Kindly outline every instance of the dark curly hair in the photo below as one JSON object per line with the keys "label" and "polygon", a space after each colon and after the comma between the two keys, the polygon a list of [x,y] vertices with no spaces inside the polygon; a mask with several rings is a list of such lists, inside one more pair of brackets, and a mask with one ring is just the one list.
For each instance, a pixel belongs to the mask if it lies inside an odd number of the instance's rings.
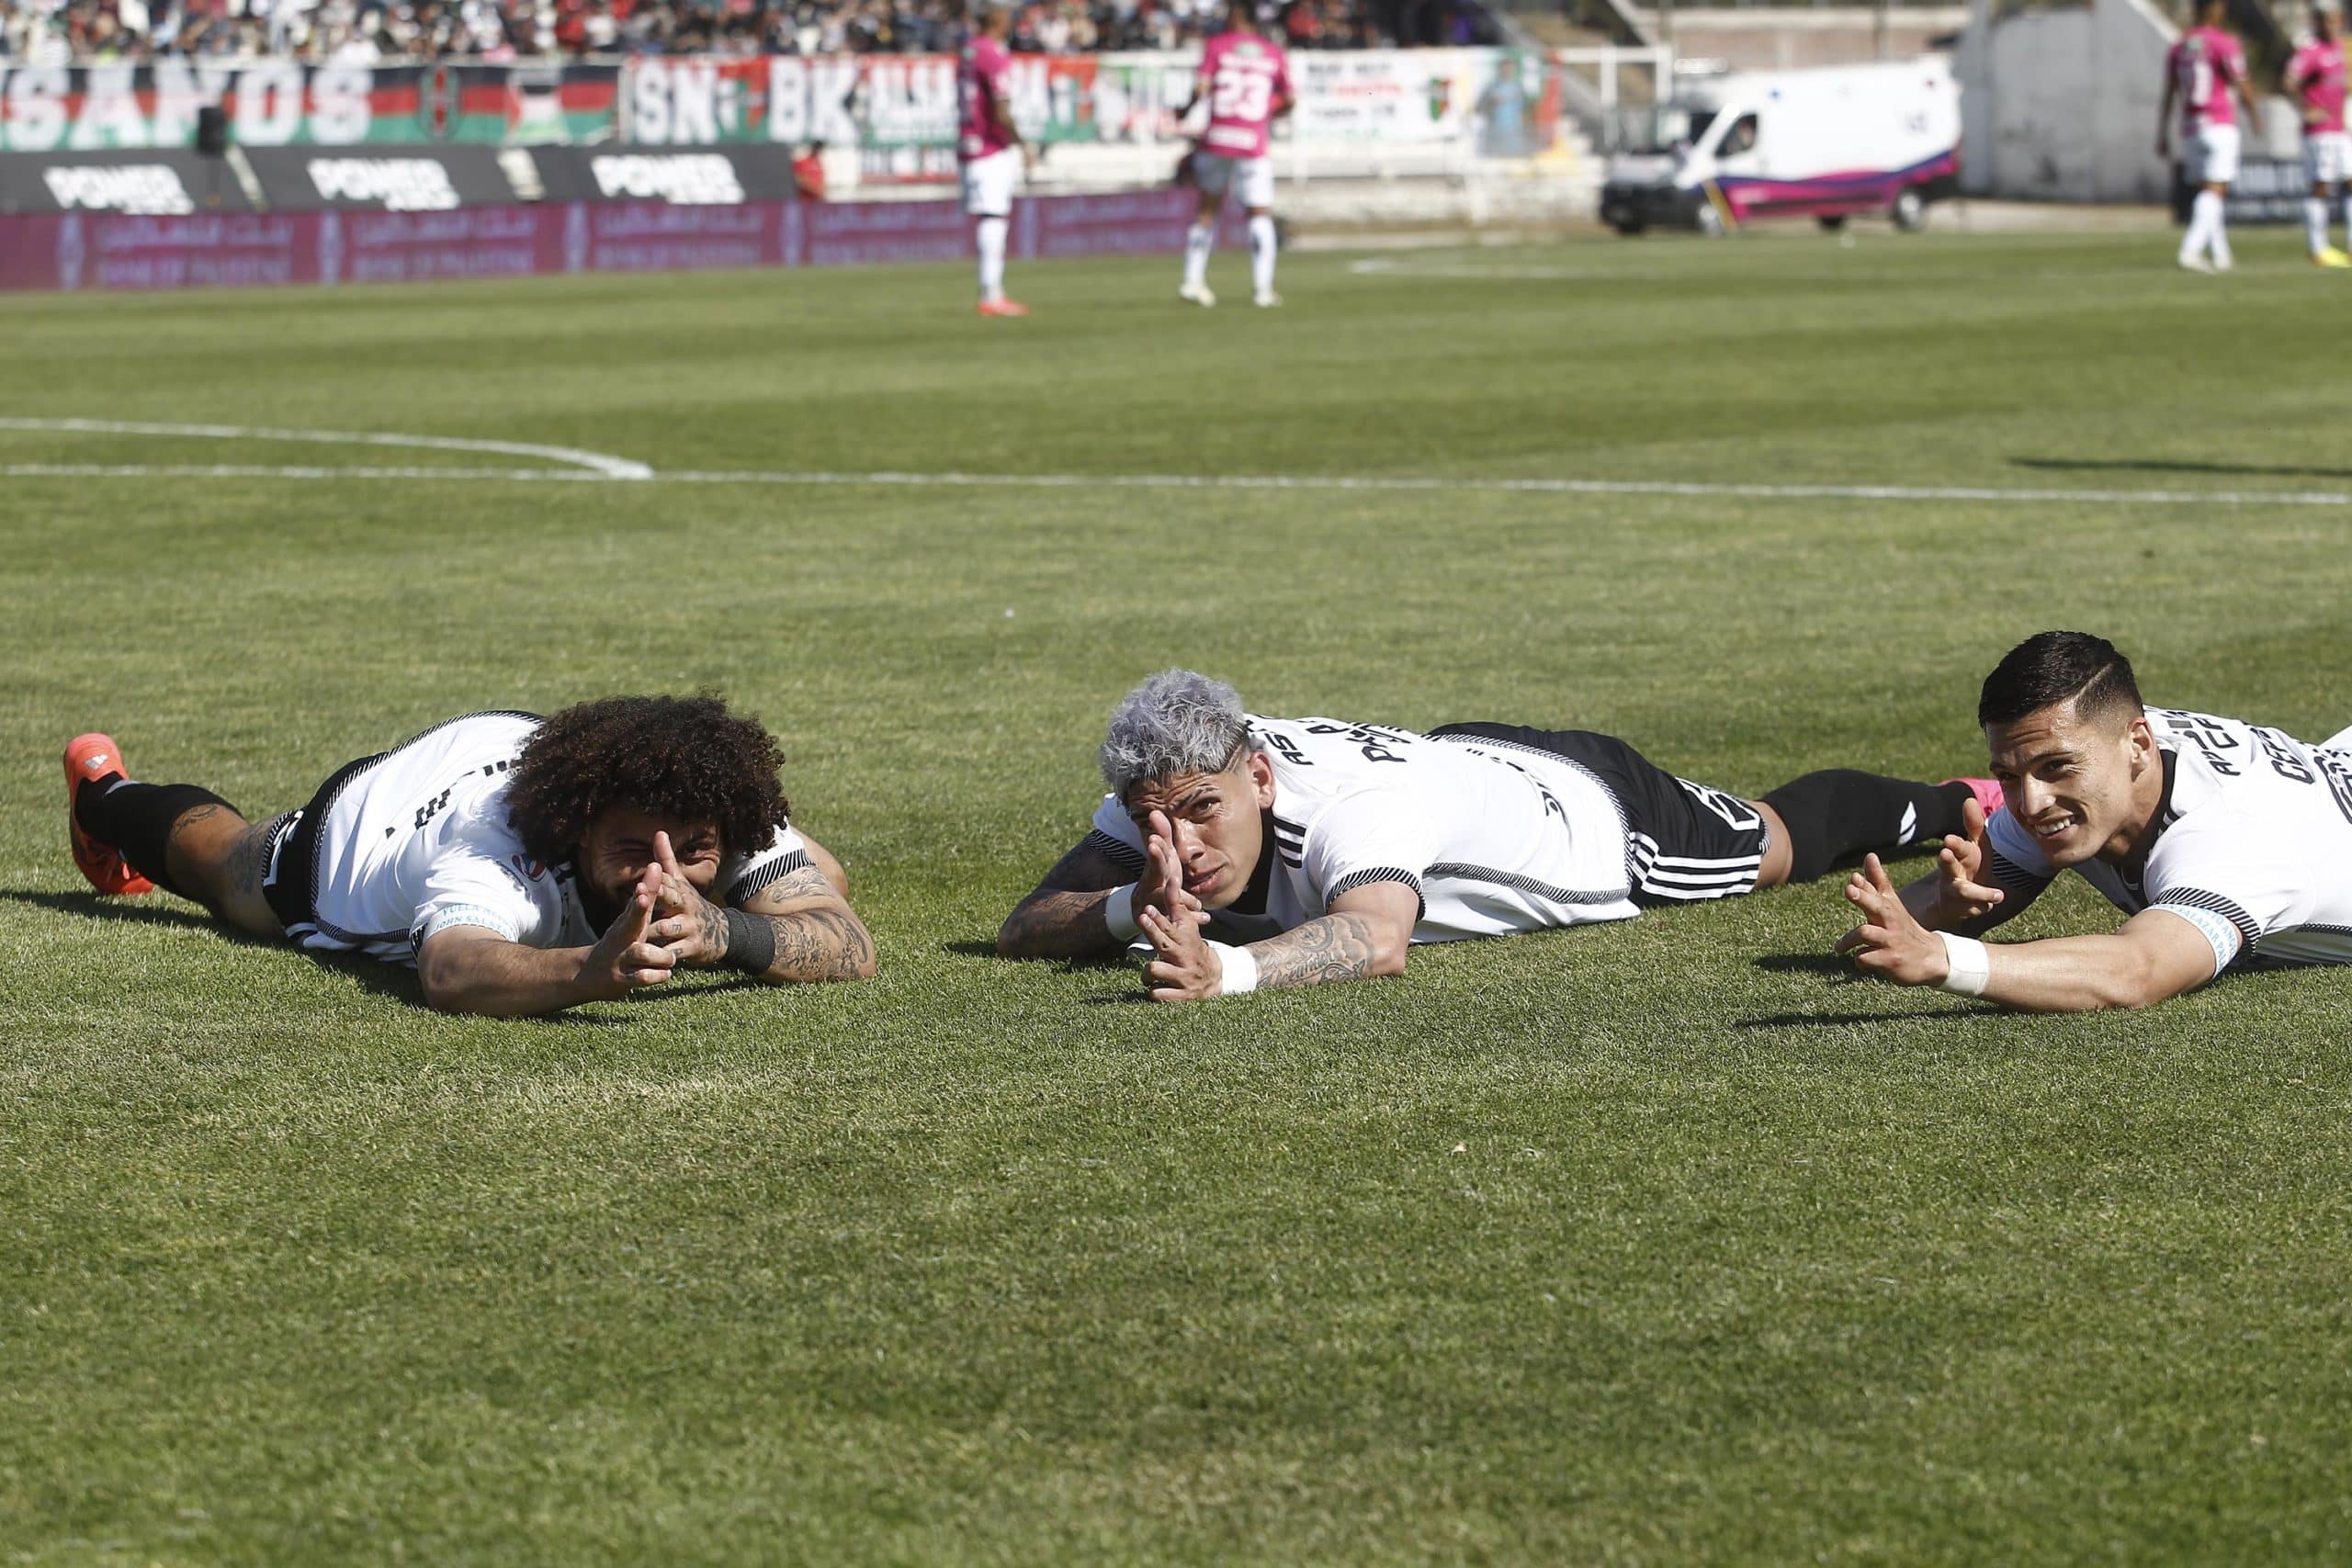
{"label": "dark curly hair", "polygon": [[553,715],[527,739],[505,793],[511,823],[534,859],[554,866],[571,859],[593,819],[607,807],[620,804],[692,822],[715,822],[725,853],[756,852],[786,818],[788,806],[778,777],[783,757],[775,740],[756,720],[730,714],[719,696],[620,696],[578,705]]}

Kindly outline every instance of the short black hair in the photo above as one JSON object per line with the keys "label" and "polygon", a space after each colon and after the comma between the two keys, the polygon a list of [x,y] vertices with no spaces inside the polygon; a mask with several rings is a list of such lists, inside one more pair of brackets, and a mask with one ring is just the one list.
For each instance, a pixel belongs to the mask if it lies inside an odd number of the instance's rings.
{"label": "short black hair", "polygon": [[551,716],[526,741],[505,794],[511,823],[530,854],[544,864],[560,865],[572,858],[591,822],[607,807],[622,804],[688,822],[713,822],[727,853],[756,853],[786,821],[789,807],[780,784],[782,755],[775,740],[755,719],[731,714],[718,695],[707,693],[692,696],[618,696],[574,705]]}
{"label": "short black hair", "polygon": [[2110,641],[2089,634],[2067,631],[2048,631],[2034,635],[2009,651],[1985,680],[1981,690],[1978,715],[1980,726],[2007,725],[2049,706],[2072,700],[2083,716],[2137,716],[2144,711],[2130,661]]}

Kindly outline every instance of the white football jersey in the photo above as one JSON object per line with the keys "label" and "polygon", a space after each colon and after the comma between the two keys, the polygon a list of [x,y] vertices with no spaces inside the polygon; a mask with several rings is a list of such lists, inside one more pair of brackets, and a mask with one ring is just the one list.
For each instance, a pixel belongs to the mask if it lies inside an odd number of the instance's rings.
{"label": "white football jersey", "polygon": [[[531,858],[507,819],[503,795],[515,761],[542,720],[524,712],[468,715],[434,727],[391,750],[344,771],[317,834],[312,876],[312,920],[288,929],[307,948],[363,952],[388,961],[413,963],[416,950],[431,934],[456,925],[481,926],[512,942],[540,948],[591,945],[601,936],[582,906],[571,866],[546,867]],[[738,904],[808,861],[803,840],[786,826],[754,855],[730,854],[713,886],[718,902]]]}
{"label": "white football jersey", "polygon": [[[1252,716],[1248,717],[1252,748],[1269,760],[1274,781],[1266,918],[1274,930],[1287,931],[1327,913],[1332,900],[1354,887],[1385,880],[1411,886],[1423,902],[1413,942],[1434,942],[1632,918],[1639,911],[1631,897],[1626,823],[1615,797],[1593,776],[1567,759],[1465,737],[1430,738],[1401,729],[1317,717],[1281,719]],[[1097,845],[1136,870],[1143,865],[1144,833],[1115,795],[1106,796],[1093,819]]]}
{"label": "white football jersey", "polygon": [[[2316,747],[2268,728],[2204,714],[2152,708],[2146,711],[2163,757],[2165,779],[2153,840],[2136,868],[2091,860],[2074,868],[2126,914],[2156,907],[2191,921],[2213,947],[2216,973],[2240,958],[2299,964],[2352,964],[2352,751],[2335,749],[2352,741],[2352,729]],[[2031,834],[2005,808],[1987,822],[1991,875],[2007,891],[2010,911],[2020,909],[2056,875]]]}

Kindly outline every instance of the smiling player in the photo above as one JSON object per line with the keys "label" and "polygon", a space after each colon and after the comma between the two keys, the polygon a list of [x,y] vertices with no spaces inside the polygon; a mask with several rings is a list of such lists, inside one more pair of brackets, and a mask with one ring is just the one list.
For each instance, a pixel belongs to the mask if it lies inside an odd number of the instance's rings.
{"label": "smiling player", "polygon": [[667,980],[679,968],[729,967],[771,982],[858,977],[873,973],[873,942],[849,907],[839,863],[788,825],[775,742],[756,722],[729,714],[718,699],[640,696],[582,704],[544,720],[524,712],[483,712],[443,722],[393,749],[338,769],[303,808],[255,824],[202,787],[135,783],[110,737],[85,734],[64,752],[75,863],[100,893],[141,894],[157,885],[207,907],[226,926],[327,952],[354,952],[417,966],[428,1004],[445,1010],[518,1017],[620,996]]}
{"label": "smiling player", "polygon": [[[2143,707],[2129,661],[2107,640],[2075,632],[2045,632],[2013,649],[1984,683],[1978,714],[2007,807],[1987,819],[1976,811],[1939,854],[1939,871],[1898,894],[1873,856],[1849,884],[1848,896],[1865,919],[1838,944],[1869,973],[1901,985],[1928,985],[2033,1011],[2145,1006],[2202,985],[2235,962],[2352,964],[2352,728],[2316,747],[2237,718]],[[1974,936],[2019,914],[2062,869],[2075,869],[2130,918],[2114,933],[1986,946]]]}
{"label": "smiling player", "polygon": [[1142,936],[1158,951],[1146,971],[1155,999],[1170,1001],[1402,973],[1408,945],[1634,918],[1645,908],[1719,898],[1819,875],[1846,855],[1942,837],[1986,783],[1913,784],[1846,770],[1810,773],[1755,801],[1672,776],[1612,736],[1488,724],[1451,725],[1428,734],[1327,718],[1274,719],[1247,713],[1231,686],[1181,669],[1152,677],[1118,705],[1099,757],[1109,789],[1087,836],[1006,919],[998,942],[1007,957],[1111,955]]}

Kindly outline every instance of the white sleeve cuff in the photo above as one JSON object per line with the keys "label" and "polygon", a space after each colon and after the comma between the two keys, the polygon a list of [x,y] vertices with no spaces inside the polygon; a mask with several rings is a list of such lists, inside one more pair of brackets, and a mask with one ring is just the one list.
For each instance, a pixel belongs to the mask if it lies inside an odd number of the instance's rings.
{"label": "white sleeve cuff", "polygon": [[1122,941],[1130,941],[1139,933],[1140,928],[1134,913],[1134,903],[1137,885],[1131,883],[1113,890],[1103,904],[1103,917],[1112,936]]}
{"label": "white sleeve cuff", "polygon": [[1253,953],[1246,947],[1212,942],[1208,944],[1217,954],[1222,964],[1221,993],[1227,996],[1248,994],[1257,988],[1259,967]]}
{"label": "white sleeve cuff", "polygon": [[519,940],[520,929],[510,918],[481,906],[461,904],[446,907],[435,910],[413,930],[413,947],[420,948],[426,940],[443,931],[456,926],[466,925],[488,929],[510,942]]}
{"label": "white sleeve cuff", "polygon": [[1973,939],[1946,932],[1938,932],[1948,956],[1948,974],[1938,988],[1949,993],[1970,997],[1982,997],[1989,982],[1989,955],[1984,943]]}

